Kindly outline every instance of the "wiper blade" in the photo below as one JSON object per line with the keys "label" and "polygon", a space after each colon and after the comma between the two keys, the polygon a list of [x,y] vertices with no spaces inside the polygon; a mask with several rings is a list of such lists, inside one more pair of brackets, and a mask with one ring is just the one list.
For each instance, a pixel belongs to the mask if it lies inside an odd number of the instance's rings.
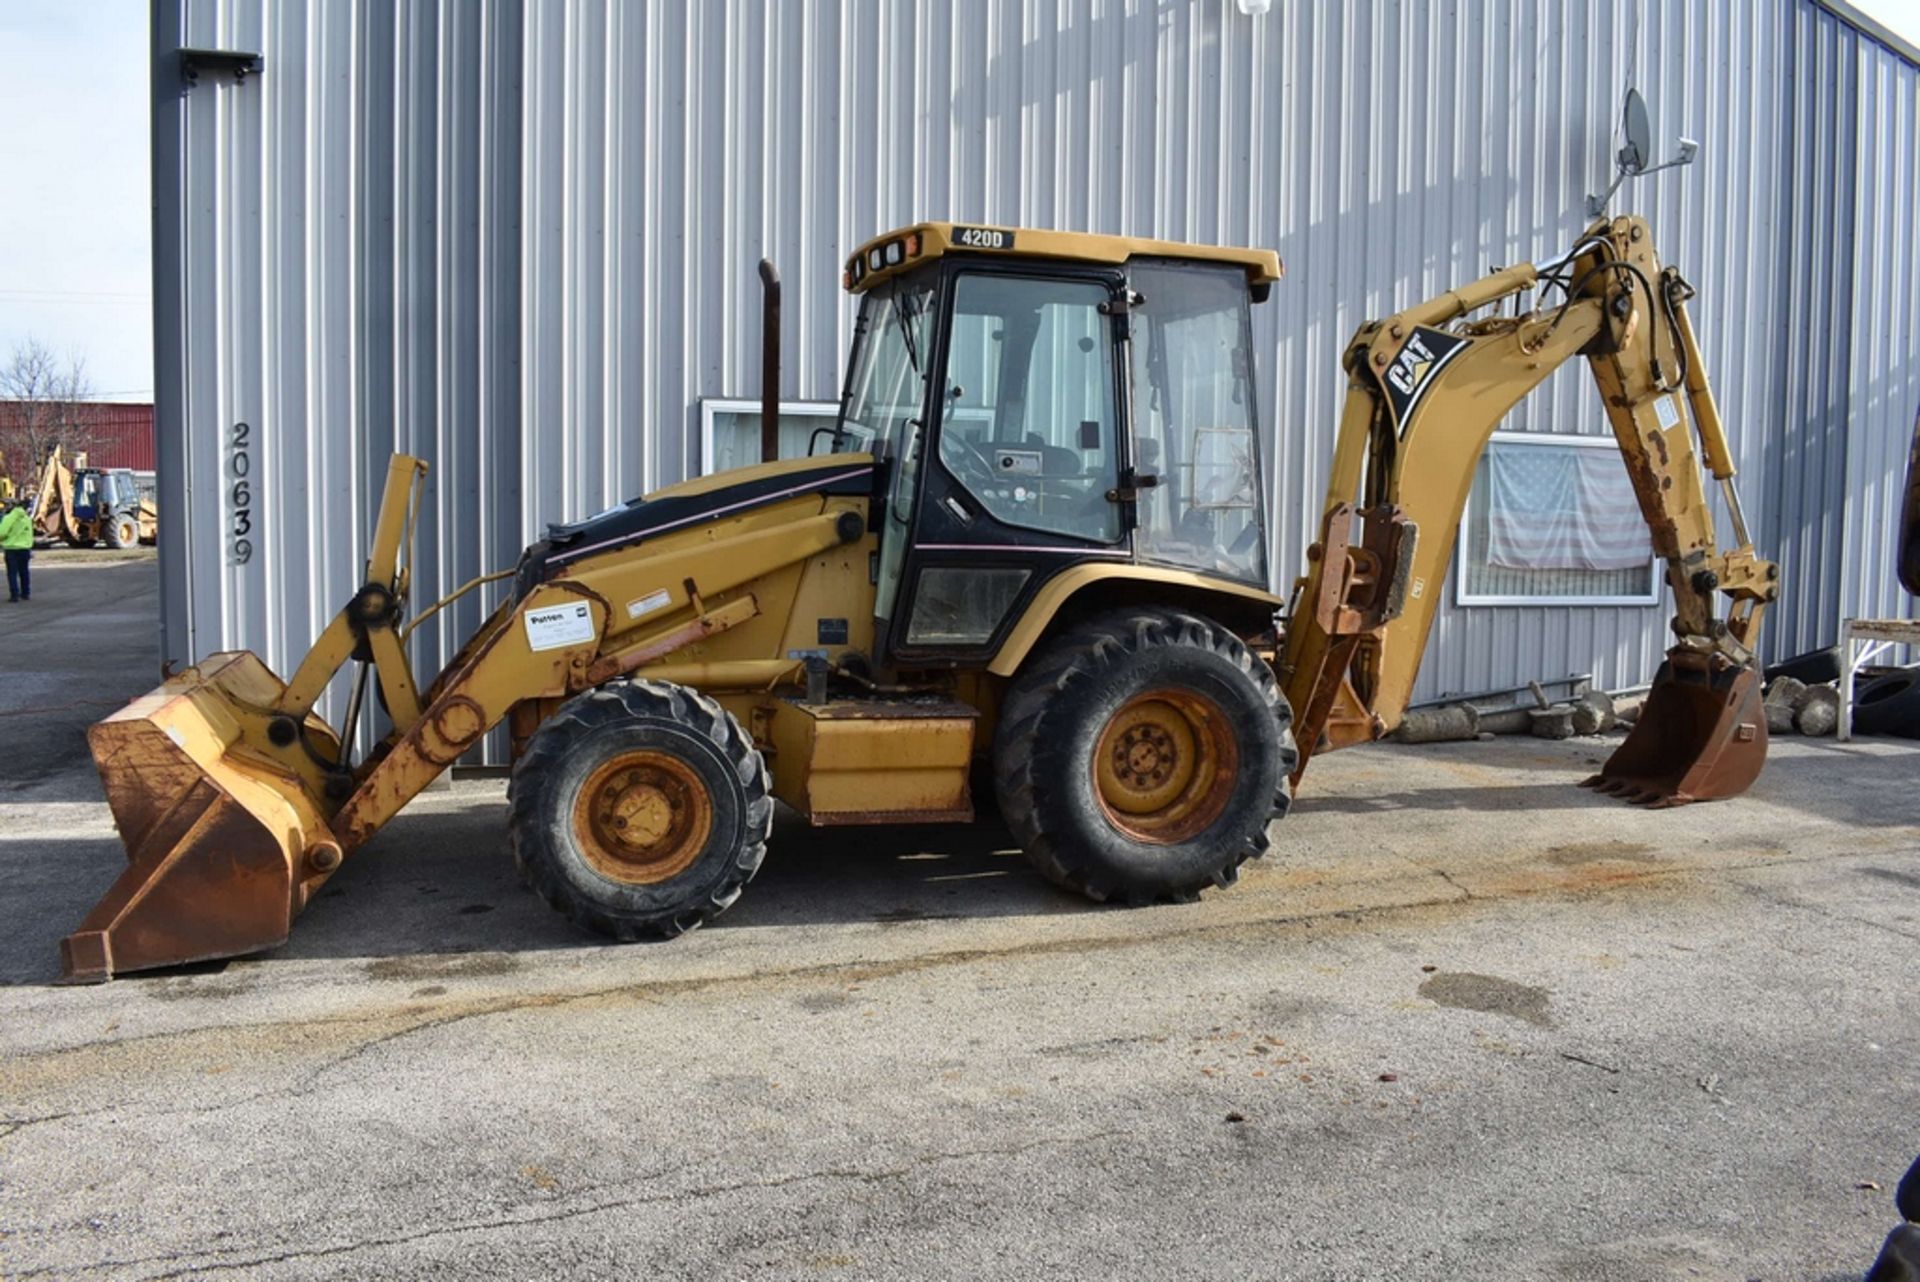
{"label": "wiper blade", "polygon": [[925,376],[920,362],[911,322],[917,318],[917,314],[903,306],[897,292],[895,302],[896,311],[900,318],[900,324],[903,341],[914,373]]}

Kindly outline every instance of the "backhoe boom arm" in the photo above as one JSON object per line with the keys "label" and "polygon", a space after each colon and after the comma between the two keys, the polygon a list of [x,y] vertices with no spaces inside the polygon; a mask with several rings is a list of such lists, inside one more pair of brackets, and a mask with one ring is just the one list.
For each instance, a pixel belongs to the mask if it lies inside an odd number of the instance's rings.
{"label": "backhoe boom arm", "polygon": [[[1693,292],[1673,269],[1660,269],[1645,222],[1625,217],[1592,225],[1569,256],[1545,267],[1512,267],[1358,330],[1345,356],[1349,382],[1318,541],[1288,611],[1282,678],[1300,722],[1301,769],[1313,753],[1379,738],[1397,726],[1412,692],[1479,459],[1495,429],[1512,407],[1568,359],[1586,356],[1673,596],[1675,643],[1661,679],[1715,691],[1683,720],[1744,703],[1762,614],[1777,592],[1777,567],[1755,555],[1739,502],[1730,450],[1685,307]],[[1722,732],[1764,754],[1764,731],[1737,714],[1727,726],[1682,731],[1670,723],[1651,732],[1701,740],[1670,782],[1660,761],[1632,773],[1643,799],[1677,801],[1706,796],[1688,772],[1725,748],[1705,741]],[[1468,320],[1470,314],[1545,286],[1560,286],[1566,299],[1507,315]],[[1721,551],[1706,493],[1702,462],[1723,488],[1736,545]]]}

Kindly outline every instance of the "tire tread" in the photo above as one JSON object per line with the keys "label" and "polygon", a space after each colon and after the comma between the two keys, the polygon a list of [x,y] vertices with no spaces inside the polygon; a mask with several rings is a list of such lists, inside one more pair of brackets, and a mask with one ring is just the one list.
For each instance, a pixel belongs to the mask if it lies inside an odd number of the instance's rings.
{"label": "tire tread", "polygon": [[1120,897],[1133,906],[1162,901],[1191,902],[1206,888],[1232,885],[1245,861],[1263,856],[1271,846],[1266,823],[1258,825],[1208,877],[1178,884],[1122,890],[1103,871],[1076,855],[1071,839],[1049,830],[1039,817],[1047,784],[1035,769],[1036,751],[1049,705],[1077,682],[1094,679],[1099,669],[1119,657],[1157,646],[1180,645],[1212,651],[1245,673],[1274,714],[1281,732],[1283,768],[1267,822],[1284,817],[1291,803],[1289,777],[1298,759],[1291,732],[1291,713],[1270,668],[1222,625],[1185,611],[1137,607],[1100,615],[1063,633],[1015,681],[1003,703],[993,761],[996,792],[1003,817],[1034,867],[1051,881],[1101,903]]}
{"label": "tire tread", "polygon": [[[773,813],[770,779],[764,759],[734,717],[711,698],[681,685],[642,679],[615,681],[573,697],[542,724],[513,768],[508,790],[510,831],[515,863],[524,881],[552,907],[584,930],[623,942],[677,937],[710,921],[732,905],[764,862]],[[646,717],[669,720],[694,729],[712,741],[737,774],[745,790],[747,837],[734,852],[727,874],[699,899],[644,918],[619,917],[576,895],[552,863],[529,849],[543,823],[536,810],[545,782],[584,735],[608,724]]]}

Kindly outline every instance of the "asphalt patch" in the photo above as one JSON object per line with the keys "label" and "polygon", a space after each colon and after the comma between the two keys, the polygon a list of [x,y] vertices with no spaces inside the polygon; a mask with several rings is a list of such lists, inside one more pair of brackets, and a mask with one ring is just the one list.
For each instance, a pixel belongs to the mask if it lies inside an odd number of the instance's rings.
{"label": "asphalt patch", "polygon": [[1576,843],[1549,848],[1545,861],[1561,867],[1573,867],[1602,862],[1619,861],[1651,864],[1659,862],[1652,852],[1653,848],[1645,843],[1615,840]]}
{"label": "asphalt patch", "polygon": [[517,970],[521,964],[517,958],[497,952],[466,954],[408,956],[378,959],[368,963],[364,969],[368,977],[377,980],[424,980],[497,976]]}
{"label": "asphalt patch", "polygon": [[1418,995],[1445,1007],[1506,1016],[1545,1028],[1553,1026],[1549,1014],[1550,994],[1545,988],[1526,985],[1497,977],[1467,972],[1443,972],[1434,974],[1418,987]]}

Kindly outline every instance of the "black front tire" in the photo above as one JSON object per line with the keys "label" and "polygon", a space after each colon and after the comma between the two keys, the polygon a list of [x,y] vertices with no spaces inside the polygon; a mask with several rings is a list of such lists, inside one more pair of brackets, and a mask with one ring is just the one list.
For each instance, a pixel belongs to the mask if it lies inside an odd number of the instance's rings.
{"label": "black front tire", "polygon": [[111,519],[107,524],[105,541],[110,549],[123,549],[136,546],[138,542],[138,524],[131,516],[120,516]]}
{"label": "black front tire", "polygon": [[[1032,864],[1049,879],[1095,900],[1137,904],[1191,900],[1207,887],[1232,884],[1242,864],[1269,849],[1268,825],[1285,814],[1291,800],[1289,777],[1297,762],[1290,712],[1269,668],[1226,628],[1193,613],[1139,608],[1102,615],[1061,635],[1016,679],[1003,705],[995,747],[995,789],[1003,815]],[[1154,816],[1121,813],[1103,791],[1102,762],[1125,748],[1113,729],[1159,695],[1200,710],[1197,725],[1212,725],[1223,735],[1211,769],[1220,793],[1179,821],[1153,830]],[[1138,745],[1152,769],[1156,746],[1171,741],[1151,725]],[[1144,788],[1158,776],[1138,775]]]}
{"label": "black front tire", "polygon": [[[637,679],[612,683],[570,699],[536,731],[513,771],[509,788],[509,825],[516,862],[529,886],[583,929],[620,941],[678,936],[711,920],[734,903],[763,861],[773,813],[768,772],[762,756],[734,718],[713,700],[683,686]],[[659,859],[621,846],[609,825],[634,815],[637,829],[648,814],[656,816],[665,852]]]}

